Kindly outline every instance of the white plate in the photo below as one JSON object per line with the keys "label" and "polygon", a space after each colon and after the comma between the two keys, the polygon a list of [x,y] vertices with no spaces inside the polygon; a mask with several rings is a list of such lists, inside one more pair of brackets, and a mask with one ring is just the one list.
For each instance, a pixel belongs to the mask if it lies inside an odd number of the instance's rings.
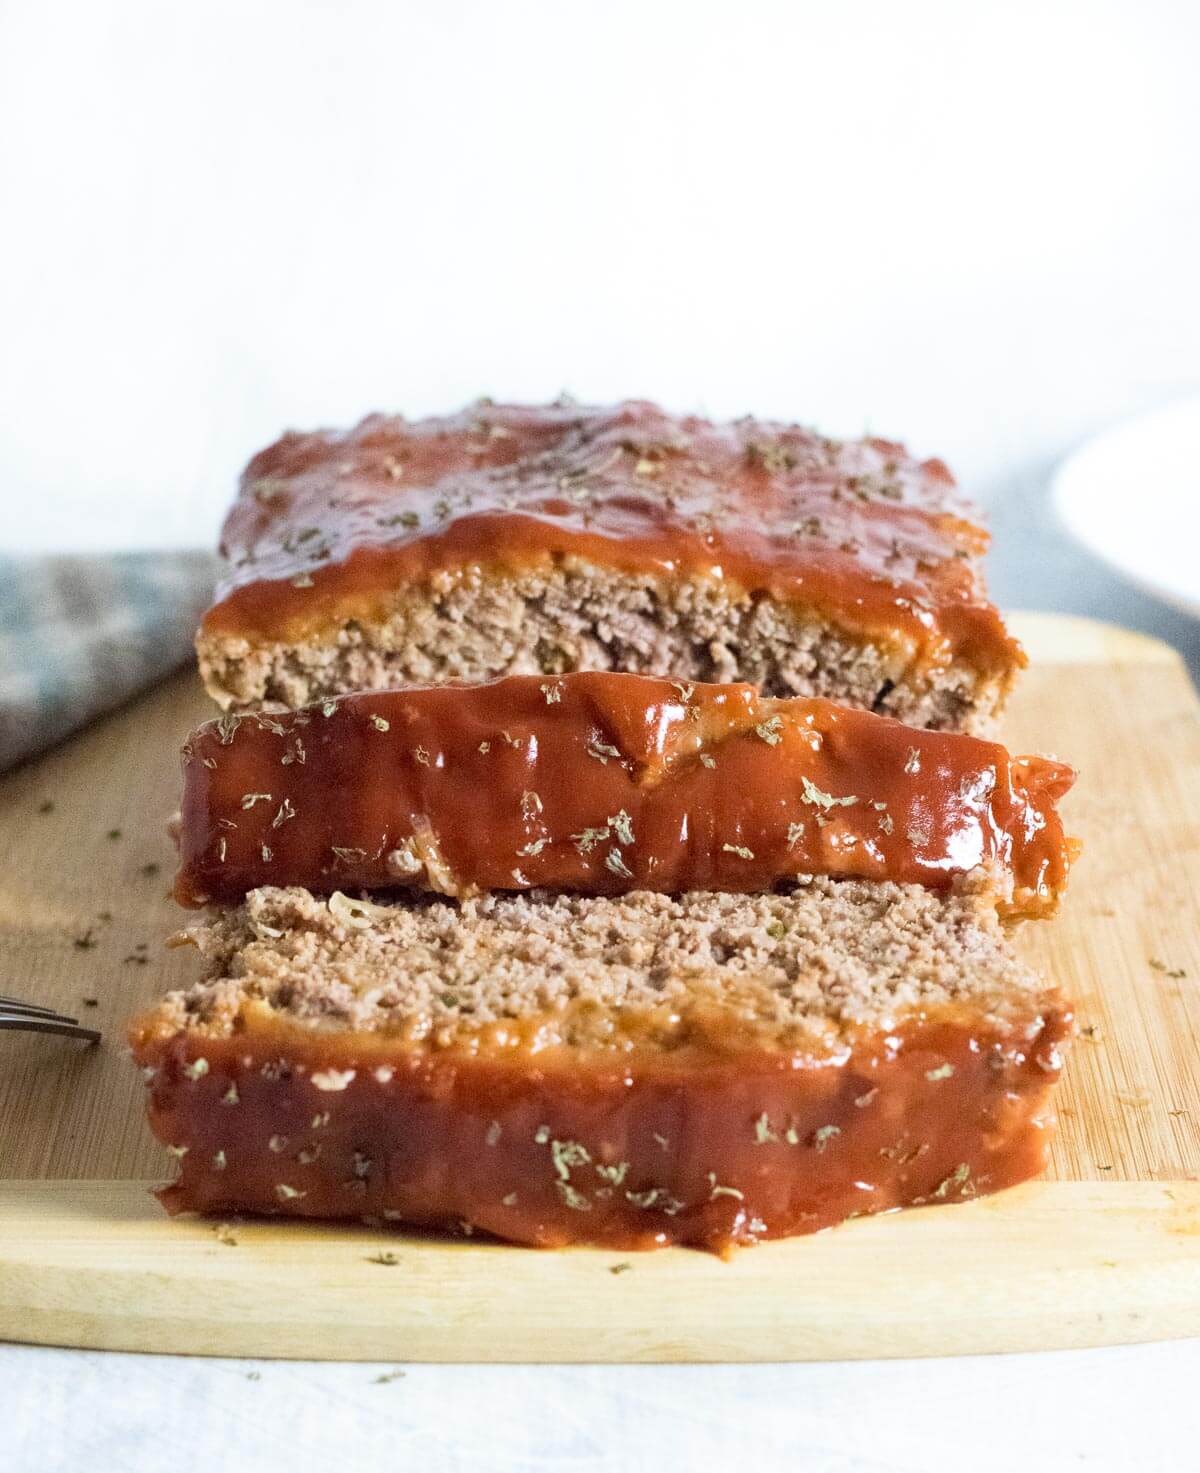
{"label": "white plate", "polygon": [[1107,430],[1077,450],[1057,470],[1052,485],[1054,504],[1065,525],[1088,549],[1137,584],[1194,615],[1200,616],[1200,397],[1148,413]]}

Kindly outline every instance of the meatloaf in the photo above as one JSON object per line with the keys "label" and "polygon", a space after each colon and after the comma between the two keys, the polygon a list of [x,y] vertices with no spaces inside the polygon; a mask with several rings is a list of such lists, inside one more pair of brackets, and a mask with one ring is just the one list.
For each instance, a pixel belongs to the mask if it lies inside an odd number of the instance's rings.
{"label": "meatloaf", "polygon": [[438,898],[387,904],[266,887],[186,934],[202,955],[204,976],[190,991],[172,994],[131,1029],[132,1048],[148,1082],[151,1125],[179,1162],[179,1178],[160,1193],[168,1210],[366,1219],[484,1231],[519,1244],[654,1246],[675,1242],[715,1248],[818,1229],[848,1217],[914,1204],[956,1202],[1028,1178],[1044,1167],[1053,1121],[1048,1100],[1072,1017],[1065,1001],[1009,952],[991,896],[968,881],[941,895],[918,885],[816,878],[775,894],[492,895],[460,905]]}
{"label": "meatloaf", "polygon": [[260,885],[302,886],[315,891],[416,888],[463,896],[485,890],[557,889],[605,895],[635,890],[755,892],[802,873],[889,879],[945,890],[957,876],[982,867],[994,872],[1006,915],[1049,912],[1066,883],[1072,849],[1054,805],[1074,779],[1070,768],[1045,758],[1011,758],[1002,746],[970,735],[916,730],[889,719],[815,698],[761,699],[750,685],[687,684],[617,673],[578,673],[560,677],[513,676],[485,685],[419,687],[347,696],[294,712],[229,715],[194,732],[184,749],[184,790],[177,897],[186,905],[234,901]]}
{"label": "meatloaf", "polygon": [[454,416],[416,421],[374,415],[347,432],[290,433],[250,461],[222,537],[228,572],[196,640],[206,686],[222,707],[296,707],[355,689],[609,668],[694,681],[751,681],[770,695],[819,695],[935,729],[983,729],[999,709],[1025,657],[985,595],[981,563],[988,539],[941,461],[914,459],[901,445],[875,438],[839,443],[797,426],[743,419],[730,424],[667,414],[653,405],[510,407],[483,401]]}

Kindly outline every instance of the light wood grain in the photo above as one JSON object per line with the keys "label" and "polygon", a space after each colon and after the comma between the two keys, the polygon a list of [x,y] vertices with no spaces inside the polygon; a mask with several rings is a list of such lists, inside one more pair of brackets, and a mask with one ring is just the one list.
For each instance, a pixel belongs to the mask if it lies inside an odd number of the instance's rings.
{"label": "light wood grain", "polygon": [[[612,1276],[616,1256],[589,1250],[552,1254],[322,1226],[241,1224],[236,1249],[218,1243],[210,1224],[165,1220],[143,1184],[171,1173],[142,1121],[141,1086],[123,1053],[123,1021],[166,987],[187,983],[195,958],[161,948],[180,915],[166,896],[171,858],[164,822],[177,797],[177,745],[208,709],[192,677],[180,677],[41,761],[0,781],[0,989],[83,1014],[106,1031],[95,1051],[45,1038],[0,1037],[0,1335],[36,1341],[199,1353],[422,1359],[691,1360],[928,1354],[1104,1343],[1200,1334],[1200,707],[1178,657],[1155,641],[1087,621],[1034,615],[1016,621],[1033,657],[1006,727],[1014,748],[1057,751],[1081,769],[1067,817],[1088,846],[1060,918],[1021,929],[1017,945],[1075,995],[1086,1034],[1074,1047],[1060,1095],[1062,1127],[1049,1180],[961,1208],[922,1210],[743,1252],[728,1266],[686,1250],[631,1257],[632,1269]],[[393,1268],[367,1262],[382,1245],[400,1256]]]}
{"label": "light wood grain", "polygon": [[[0,1315],[24,1340],[130,1350],[339,1359],[482,1361],[745,1361],[952,1354],[1139,1341],[1194,1334],[1200,1321],[1200,1185],[1036,1183],[972,1203],[859,1220],[833,1232],[744,1250],[730,1262],[682,1250],[630,1256],[590,1248],[546,1253],[480,1242],[403,1238],[366,1229],[263,1222],[237,1224],[220,1240],[211,1222],[163,1222],[139,1183],[0,1184]],[[383,1251],[396,1254],[392,1266],[371,1261]]]}

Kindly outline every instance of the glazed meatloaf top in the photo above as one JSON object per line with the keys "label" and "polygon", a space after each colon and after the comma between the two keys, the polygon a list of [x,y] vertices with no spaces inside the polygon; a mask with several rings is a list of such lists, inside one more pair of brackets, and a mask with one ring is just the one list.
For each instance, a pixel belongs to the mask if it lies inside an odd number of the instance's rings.
{"label": "glazed meatloaf top", "polygon": [[1011,758],[1002,746],[968,735],[914,730],[886,718],[817,699],[762,699],[751,686],[686,684],[627,674],[578,673],[549,680],[520,675],[483,685],[421,687],[348,696],[295,712],[228,715],[195,731],[185,748],[178,898],[187,905],[234,900],[260,885],[296,885],[319,891],[416,887],[455,895],[545,887],[589,893],[707,890],[754,892],[801,873],[913,881],[942,891],[969,870],[991,870],[1006,914],[1036,914],[1052,909],[1065,885],[1072,851],[1055,806],[1074,778],[1070,768],[1046,758]]}
{"label": "glazed meatloaf top", "polygon": [[979,563],[988,541],[941,461],[913,459],[901,445],[874,438],[840,444],[801,427],[746,419],[729,424],[670,414],[642,401],[602,409],[562,403],[542,408],[481,403],[459,414],[413,422],[375,414],[350,431],[289,434],[251,461],[222,535],[230,570],[202,627],[202,638],[295,642],[384,619],[396,590],[456,569],[512,574],[571,561],[671,579],[700,578],[810,611],[852,636],[907,648],[916,667],[971,666],[983,677],[1007,681],[1024,657],[984,595]]}

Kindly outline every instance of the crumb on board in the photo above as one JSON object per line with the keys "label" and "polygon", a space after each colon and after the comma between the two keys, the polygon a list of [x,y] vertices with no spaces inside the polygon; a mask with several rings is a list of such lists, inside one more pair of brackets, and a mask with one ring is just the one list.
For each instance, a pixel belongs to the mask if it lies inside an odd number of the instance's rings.
{"label": "crumb on board", "polygon": [[1173,980],[1178,980],[1186,978],[1187,974],[1186,970],[1182,968],[1170,968],[1161,958],[1153,957],[1148,960],[1149,967]]}

